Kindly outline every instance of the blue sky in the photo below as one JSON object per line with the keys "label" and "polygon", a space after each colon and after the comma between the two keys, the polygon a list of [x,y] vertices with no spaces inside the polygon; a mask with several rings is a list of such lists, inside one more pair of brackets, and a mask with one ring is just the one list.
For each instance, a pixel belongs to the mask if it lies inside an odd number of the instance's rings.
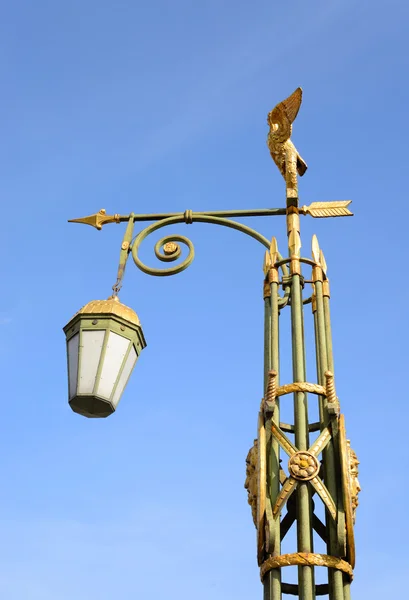
{"label": "blue sky", "polygon": [[[202,210],[284,206],[284,184],[266,149],[266,112],[300,85],[304,88],[303,105],[294,127],[294,141],[310,168],[299,184],[302,205],[316,200],[353,199],[354,219],[322,220],[302,219],[303,254],[309,256],[311,235],[316,232],[327,259],[331,284],[336,381],[349,436],[360,460],[361,495],[356,530],[358,556],[353,597],[401,598],[406,579],[405,541],[409,535],[404,467],[409,457],[403,422],[408,413],[404,380],[407,366],[406,197],[408,107],[408,6],[402,1],[375,2],[342,0],[282,3],[209,0],[200,4],[186,0],[46,2],[1,2],[0,45],[2,140],[0,155],[2,278],[5,286],[0,303],[0,349],[3,395],[0,435],[2,490],[0,497],[0,595],[7,600],[89,600],[178,598],[241,600],[262,596],[255,556],[255,534],[243,484],[246,455],[255,434],[257,411],[262,393],[263,305],[261,296],[263,247],[236,232],[200,224],[178,226],[169,230],[192,237],[197,258],[185,273],[166,279],[148,277],[129,264],[121,299],[139,313],[148,342],[115,416],[92,422],[72,413],[67,404],[65,344],[62,327],[85,302],[110,295],[124,227],[110,224],[101,233],[66,221],[105,208],[110,213]],[[284,253],[286,241],[283,218],[248,220],[267,237],[276,236]],[[289,372],[288,339],[283,342],[283,375]],[[154,265],[148,239],[141,256]]]}

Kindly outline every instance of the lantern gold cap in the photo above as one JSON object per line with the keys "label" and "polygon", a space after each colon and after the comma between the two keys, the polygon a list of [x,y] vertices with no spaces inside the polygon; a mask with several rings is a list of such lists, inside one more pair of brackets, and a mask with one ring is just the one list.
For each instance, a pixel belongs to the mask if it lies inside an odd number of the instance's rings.
{"label": "lantern gold cap", "polygon": [[77,312],[75,316],[82,314],[114,314],[135,325],[140,325],[139,317],[133,309],[121,303],[117,296],[112,296],[105,300],[93,300],[88,303]]}

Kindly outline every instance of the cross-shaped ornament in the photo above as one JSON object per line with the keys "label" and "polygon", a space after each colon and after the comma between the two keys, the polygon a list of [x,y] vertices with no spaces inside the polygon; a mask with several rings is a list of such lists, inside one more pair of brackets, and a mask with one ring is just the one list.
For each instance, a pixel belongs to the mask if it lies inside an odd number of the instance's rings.
{"label": "cross-shaped ornament", "polygon": [[309,482],[314,488],[322,500],[328,511],[334,520],[336,520],[337,512],[335,503],[327,488],[319,476],[320,464],[318,456],[326,447],[332,436],[330,424],[324,428],[318,437],[308,450],[298,450],[286,436],[279,427],[272,423],[272,433],[280,445],[290,458],[288,466],[289,472],[289,476],[284,483],[273,507],[273,515],[276,519],[285,504],[300,482]]}

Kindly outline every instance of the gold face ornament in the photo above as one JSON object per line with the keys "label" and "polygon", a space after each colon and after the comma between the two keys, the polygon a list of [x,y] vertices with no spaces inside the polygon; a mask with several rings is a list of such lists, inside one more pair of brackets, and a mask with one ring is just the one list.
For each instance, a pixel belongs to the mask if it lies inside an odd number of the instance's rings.
{"label": "gold face ornament", "polygon": [[253,447],[250,449],[246,458],[246,477],[244,487],[247,491],[248,495],[248,504],[250,505],[254,524],[257,528],[257,506],[258,488],[257,475],[258,453],[258,440],[255,438]]}
{"label": "gold face ornament", "polygon": [[346,552],[347,558],[352,567],[355,568],[355,552],[354,527],[356,512],[356,508],[358,505],[358,494],[361,489],[358,478],[358,466],[359,462],[354,451],[350,448],[350,441],[346,439],[345,419],[343,413],[339,417],[339,447],[341,460],[343,500],[345,513],[346,535]]}
{"label": "gold face ornament", "polygon": [[356,517],[356,511],[359,504],[359,499],[358,497],[361,490],[360,482],[358,478],[359,472],[358,466],[360,463],[355,452],[350,445],[350,440],[346,440],[348,452],[350,481],[353,522],[355,525]]}

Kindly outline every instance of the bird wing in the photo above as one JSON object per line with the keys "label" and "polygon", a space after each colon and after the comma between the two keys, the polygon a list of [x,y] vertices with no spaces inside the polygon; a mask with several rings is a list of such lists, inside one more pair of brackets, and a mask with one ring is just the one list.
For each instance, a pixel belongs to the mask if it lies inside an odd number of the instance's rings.
{"label": "bird wing", "polygon": [[299,87],[285,100],[280,103],[282,107],[285,112],[287,117],[291,123],[293,123],[299,111],[301,105],[302,99],[302,89]]}
{"label": "bird wing", "polygon": [[269,113],[267,121],[270,126],[270,130],[268,138],[271,139],[272,143],[282,143],[289,139],[291,135],[291,123],[287,116],[286,112],[283,107],[281,102]]}
{"label": "bird wing", "polygon": [[273,124],[278,126],[277,128],[270,131],[270,134],[273,139],[278,142],[283,142],[291,137],[291,125],[298,113],[302,99],[302,88],[297,88],[287,99],[279,103],[268,115],[268,123],[272,126]]}

